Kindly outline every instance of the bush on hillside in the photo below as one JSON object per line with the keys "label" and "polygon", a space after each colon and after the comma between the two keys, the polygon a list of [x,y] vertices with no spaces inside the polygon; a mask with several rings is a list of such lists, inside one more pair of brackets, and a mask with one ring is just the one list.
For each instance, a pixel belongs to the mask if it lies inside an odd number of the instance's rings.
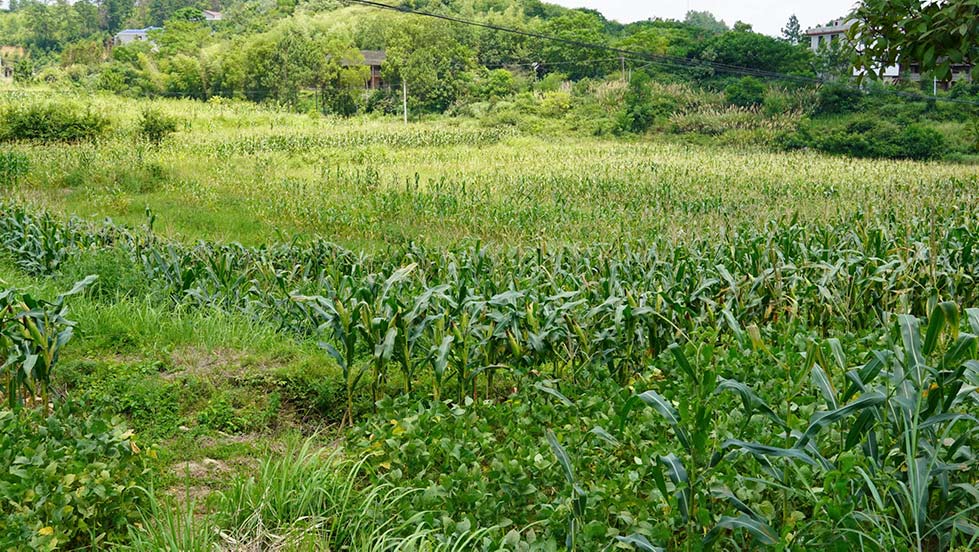
{"label": "bush on hillside", "polygon": [[56,406],[52,414],[46,416],[40,409],[18,412],[0,410],[0,465],[8,467],[0,471],[0,499],[4,514],[0,519],[0,550],[97,549],[117,540],[138,517],[137,507],[145,494],[138,489],[148,475],[142,454],[131,433],[120,422],[87,412],[79,404],[65,403]]}
{"label": "bush on hillside", "polygon": [[110,127],[109,121],[105,116],[71,103],[51,102],[10,107],[0,115],[0,141],[28,140],[42,142],[76,142],[95,139],[103,135]]}
{"label": "bush on hillside", "polygon": [[728,85],[724,90],[726,101],[731,104],[741,107],[751,107],[763,104],[765,99],[765,85],[760,81],[751,77],[745,77]]}
{"label": "bush on hillside", "polygon": [[925,160],[936,159],[942,157],[946,149],[946,144],[944,136],[936,130],[922,125],[911,125],[904,129],[901,136],[902,156],[910,159]]}
{"label": "bush on hillside", "polygon": [[861,90],[848,86],[834,83],[823,86],[819,90],[816,113],[826,115],[852,113],[860,110],[864,102],[864,94]]}
{"label": "bush on hillside", "polygon": [[155,109],[148,108],[143,110],[139,123],[139,135],[151,143],[158,145],[168,136],[177,130],[178,122],[176,118],[165,114]]}
{"label": "bush on hillside", "polygon": [[940,158],[945,154],[946,144],[943,135],[936,130],[922,125],[912,125],[902,128],[898,125],[869,116],[851,119],[845,126],[814,128],[810,125],[801,125],[798,131],[781,135],[778,141],[783,148],[788,149],[812,148],[828,153],[855,157],[927,160]]}

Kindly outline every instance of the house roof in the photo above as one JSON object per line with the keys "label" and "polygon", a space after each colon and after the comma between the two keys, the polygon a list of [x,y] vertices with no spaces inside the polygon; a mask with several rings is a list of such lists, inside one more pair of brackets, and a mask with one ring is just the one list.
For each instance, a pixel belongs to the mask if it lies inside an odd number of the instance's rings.
{"label": "house roof", "polygon": [[363,55],[365,61],[365,65],[382,65],[386,60],[386,52],[382,50],[361,50],[361,54]]}
{"label": "house roof", "polygon": [[142,29],[127,29],[119,31],[116,35],[142,35],[154,30],[161,30],[161,27],[151,27],[153,26]]}
{"label": "house roof", "polygon": [[815,27],[807,30],[804,34],[807,36],[814,36],[847,32],[854,24],[854,20],[845,20],[839,19],[826,26]]}
{"label": "house roof", "polygon": [[209,10],[201,10],[206,19],[217,20],[223,19],[222,12]]}

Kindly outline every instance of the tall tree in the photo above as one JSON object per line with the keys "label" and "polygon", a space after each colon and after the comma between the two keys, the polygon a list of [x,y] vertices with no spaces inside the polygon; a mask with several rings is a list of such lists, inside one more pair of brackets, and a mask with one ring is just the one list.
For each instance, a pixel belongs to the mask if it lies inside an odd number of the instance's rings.
{"label": "tall tree", "polygon": [[722,20],[718,20],[713,14],[707,11],[689,11],[686,15],[684,22],[688,24],[702,29],[714,34],[719,34],[728,30],[727,26]]}
{"label": "tall tree", "polygon": [[126,20],[132,13],[134,6],[133,0],[102,0],[99,5],[102,24],[101,25],[103,29],[113,34],[122,29]]}
{"label": "tall tree", "polygon": [[[601,50],[553,41],[546,41],[542,46],[544,61],[552,70],[567,74],[573,79],[598,76],[607,72],[615,65],[605,58],[611,57],[608,53]],[[556,36],[569,41],[588,44],[605,44],[606,40],[602,20],[592,14],[579,11],[570,11],[564,15],[547,21],[542,26],[542,33],[549,35]]]}
{"label": "tall tree", "polygon": [[801,27],[797,17],[794,13],[790,17],[785,27],[781,30],[783,39],[794,45],[799,44],[801,40]]}
{"label": "tall tree", "polygon": [[973,77],[979,78],[979,30],[979,3],[975,0],[943,0],[931,1],[909,0],[863,0],[852,15],[856,21],[850,32],[853,38],[860,41],[862,47],[855,59],[855,65],[872,76],[878,76],[885,68],[903,60],[920,64],[923,73],[932,73],[939,79],[950,79],[952,64],[973,64]]}

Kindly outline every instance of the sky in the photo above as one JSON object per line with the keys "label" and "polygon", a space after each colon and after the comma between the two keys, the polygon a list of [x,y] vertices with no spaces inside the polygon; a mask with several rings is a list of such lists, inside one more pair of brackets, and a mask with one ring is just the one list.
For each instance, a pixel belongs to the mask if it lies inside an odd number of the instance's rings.
{"label": "sky", "polygon": [[821,0],[817,1],[789,0],[743,0],[739,1],[723,0],[546,0],[546,1],[568,7],[585,7],[601,11],[607,18],[626,23],[653,18],[682,19],[688,10],[708,11],[731,26],[738,20],[751,24],[755,31],[777,37],[791,15],[796,14],[803,30],[818,26],[845,15],[855,6],[858,0]]}

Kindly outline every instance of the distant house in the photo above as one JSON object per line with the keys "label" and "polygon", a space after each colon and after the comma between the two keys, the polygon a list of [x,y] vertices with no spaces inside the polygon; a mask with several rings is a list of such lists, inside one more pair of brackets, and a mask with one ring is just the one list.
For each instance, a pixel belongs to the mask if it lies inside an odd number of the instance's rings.
{"label": "distant house", "polygon": [[[376,90],[382,88],[385,84],[382,79],[382,67],[386,60],[386,52],[381,50],[361,50],[360,53],[364,59],[363,63],[355,63],[359,66],[366,66],[370,67],[370,73],[368,78],[365,83],[365,88],[369,90]],[[354,65],[345,61],[344,66]]]}
{"label": "distant house", "polygon": [[138,41],[149,41],[149,32],[162,29],[159,27],[148,27],[141,29],[129,29],[123,30],[116,34],[113,39],[113,44],[117,46],[127,44]]}
{"label": "distant house", "polygon": [[205,21],[222,21],[223,17],[221,12],[208,10],[201,10]]}
{"label": "distant house", "polygon": [[12,79],[15,71],[15,64],[26,55],[25,50],[17,46],[0,46],[0,78],[7,79]]}
{"label": "distant house", "polygon": [[[826,47],[836,41],[848,40],[848,34],[855,22],[851,19],[838,19],[827,25],[809,29],[803,34],[810,39],[810,49],[817,54],[821,48]],[[899,63],[885,68],[881,76],[885,82],[894,83],[905,79],[914,82],[920,82],[923,78],[919,63],[903,60]],[[946,89],[959,80],[971,81],[971,74],[972,66],[967,64],[956,64],[951,67],[952,76],[949,81],[938,83],[941,87]],[[862,73],[854,68],[854,76],[858,76]]]}

